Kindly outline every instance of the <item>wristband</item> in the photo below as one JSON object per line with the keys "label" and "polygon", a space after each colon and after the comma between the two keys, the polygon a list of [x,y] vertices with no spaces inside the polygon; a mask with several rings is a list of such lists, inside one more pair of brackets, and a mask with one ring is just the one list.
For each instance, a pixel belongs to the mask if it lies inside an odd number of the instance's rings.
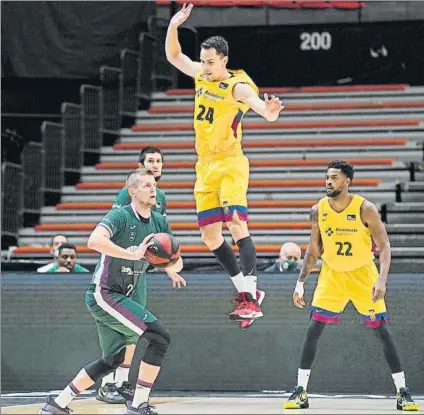
{"label": "wristband", "polygon": [[295,292],[298,293],[299,297],[303,298],[304,292],[304,282],[297,281],[295,289]]}

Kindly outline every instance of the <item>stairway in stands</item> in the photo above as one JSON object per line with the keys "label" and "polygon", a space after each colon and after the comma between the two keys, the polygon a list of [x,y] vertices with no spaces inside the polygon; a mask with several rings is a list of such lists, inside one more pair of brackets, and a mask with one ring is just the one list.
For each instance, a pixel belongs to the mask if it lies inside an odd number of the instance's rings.
{"label": "stairway in stands", "polygon": [[[309,211],[311,206],[324,195],[324,179],[326,164],[333,159],[346,159],[354,164],[356,172],[352,190],[365,196],[383,209],[392,242],[394,257],[424,257],[422,242],[424,238],[423,181],[410,182],[424,179],[414,169],[423,159],[424,125],[424,87],[410,87],[406,85],[289,88],[263,88],[260,92],[271,92],[281,96],[285,109],[276,123],[268,123],[251,111],[244,118],[244,149],[251,162],[250,188],[248,192],[250,228],[260,256],[272,258],[277,254],[282,243],[289,240],[299,243],[305,249],[309,235]],[[48,244],[51,236],[59,232],[69,236],[70,241],[79,246],[80,257],[91,263],[96,257],[85,245],[90,232],[110,207],[129,170],[136,167],[138,153],[145,145],[158,145],[165,153],[164,173],[159,186],[167,193],[168,207],[168,219],[182,245],[185,256],[201,261],[210,261],[211,255],[201,241],[197,226],[193,194],[195,171],[194,133],[192,128],[193,106],[193,90],[171,90],[166,93],[155,93],[151,110],[138,112],[136,125],[131,129],[123,129],[120,140],[112,147],[103,147],[100,163],[93,167],[84,167],[80,184],[63,188],[61,204],[43,209],[40,224],[34,228],[21,230],[20,247],[14,253],[21,256],[48,255],[48,249],[34,246]],[[231,236],[225,231],[226,240],[231,243]],[[413,214],[404,214],[411,206]],[[412,188],[422,189],[412,195]],[[413,202],[409,205],[403,204],[403,200]]]}

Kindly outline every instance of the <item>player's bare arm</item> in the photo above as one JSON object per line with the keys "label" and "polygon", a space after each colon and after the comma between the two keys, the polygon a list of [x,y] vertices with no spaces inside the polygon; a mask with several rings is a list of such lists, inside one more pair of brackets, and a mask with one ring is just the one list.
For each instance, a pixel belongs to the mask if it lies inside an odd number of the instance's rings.
{"label": "player's bare arm", "polygon": [[372,293],[374,302],[383,299],[386,291],[386,284],[391,262],[391,252],[390,243],[385,226],[382,222],[378,211],[375,205],[365,199],[361,207],[361,219],[365,225],[369,228],[372,237],[377,246],[379,253],[380,268],[379,277],[373,289]]}
{"label": "player's bare arm", "polygon": [[143,258],[148,247],[152,245],[153,242],[151,240],[154,234],[148,235],[139,246],[137,250],[133,251],[129,251],[113,243],[110,239],[111,235],[108,229],[102,226],[97,226],[91,234],[87,244],[88,248],[92,249],[98,252],[112,257],[130,260],[139,260]]}
{"label": "player's bare arm", "polygon": [[196,72],[200,71],[202,68],[201,63],[193,61],[186,55],[182,53],[181,46],[178,39],[178,27],[184,23],[188,19],[193,8],[192,4],[188,5],[184,4],[181,10],[172,17],[167,32],[165,48],[167,59],[170,63],[182,72],[189,76],[194,77]]}
{"label": "player's bare arm", "polygon": [[318,205],[314,205],[311,210],[310,218],[311,220],[311,230],[310,241],[306,252],[293,296],[293,301],[296,306],[300,308],[304,308],[305,304],[303,297],[304,291],[303,285],[314,267],[322,251],[322,241],[318,223]]}
{"label": "player's bare arm", "polygon": [[234,86],[233,91],[233,96],[236,101],[240,101],[247,105],[258,114],[268,120],[266,121],[273,122],[278,119],[280,113],[284,108],[279,98],[273,95],[269,98],[265,92],[263,101],[256,92],[250,85],[239,83]]}

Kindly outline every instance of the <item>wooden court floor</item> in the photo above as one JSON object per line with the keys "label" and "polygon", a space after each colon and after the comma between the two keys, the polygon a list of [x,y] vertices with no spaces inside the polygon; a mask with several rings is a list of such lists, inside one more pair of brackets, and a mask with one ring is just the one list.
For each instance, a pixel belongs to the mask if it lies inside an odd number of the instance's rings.
{"label": "wooden court floor", "polygon": [[[346,396],[342,395],[336,396],[318,395],[310,394],[310,408],[306,410],[283,410],[283,404],[289,394],[283,394],[279,396],[259,395],[251,394],[243,396],[242,394],[226,396],[224,394],[220,396],[200,396],[162,397],[152,398],[152,403],[160,414],[283,414],[287,413],[295,415],[304,414],[401,414],[396,409],[394,397],[374,396]],[[72,401],[70,406],[73,411],[73,415],[84,414],[123,414],[125,410],[124,405],[110,405],[99,402],[92,397]],[[14,400],[12,404],[2,397],[2,414],[37,414],[45,399],[38,397],[31,399]],[[424,396],[415,397],[422,410],[414,414],[424,413]]]}

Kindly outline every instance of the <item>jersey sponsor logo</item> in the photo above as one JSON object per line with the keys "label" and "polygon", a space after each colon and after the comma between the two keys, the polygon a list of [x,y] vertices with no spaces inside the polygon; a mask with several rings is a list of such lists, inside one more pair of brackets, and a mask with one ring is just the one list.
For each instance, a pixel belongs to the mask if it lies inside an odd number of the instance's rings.
{"label": "jersey sponsor logo", "polygon": [[219,88],[222,89],[227,89],[229,85],[226,83],[222,82],[219,84]]}
{"label": "jersey sponsor logo", "polygon": [[202,95],[204,89],[205,88],[201,87],[196,91],[196,96],[198,97]]}
{"label": "jersey sponsor logo", "polygon": [[352,220],[356,220],[356,215],[354,214],[348,214],[347,216],[347,220],[352,221]]}
{"label": "jersey sponsor logo", "polygon": [[358,229],[354,228],[338,228],[337,226],[336,231],[336,233],[339,234],[345,234],[354,233],[358,232]]}
{"label": "jersey sponsor logo", "polygon": [[131,231],[130,233],[129,231],[129,241],[132,242],[134,241],[136,237],[136,233],[135,231]]}
{"label": "jersey sponsor logo", "polygon": [[223,96],[212,93],[206,90],[204,93],[204,98],[205,98],[212,101],[225,100],[225,97]]}
{"label": "jersey sponsor logo", "polygon": [[121,269],[121,273],[123,273],[129,275],[134,275],[134,271],[129,267],[122,266]]}
{"label": "jersey sponsor logo", "polygon": [[334,233],[334,232],[331,227],[330,227],[326,229],[325,232],[327,235],[327,236],[331,237]]}

